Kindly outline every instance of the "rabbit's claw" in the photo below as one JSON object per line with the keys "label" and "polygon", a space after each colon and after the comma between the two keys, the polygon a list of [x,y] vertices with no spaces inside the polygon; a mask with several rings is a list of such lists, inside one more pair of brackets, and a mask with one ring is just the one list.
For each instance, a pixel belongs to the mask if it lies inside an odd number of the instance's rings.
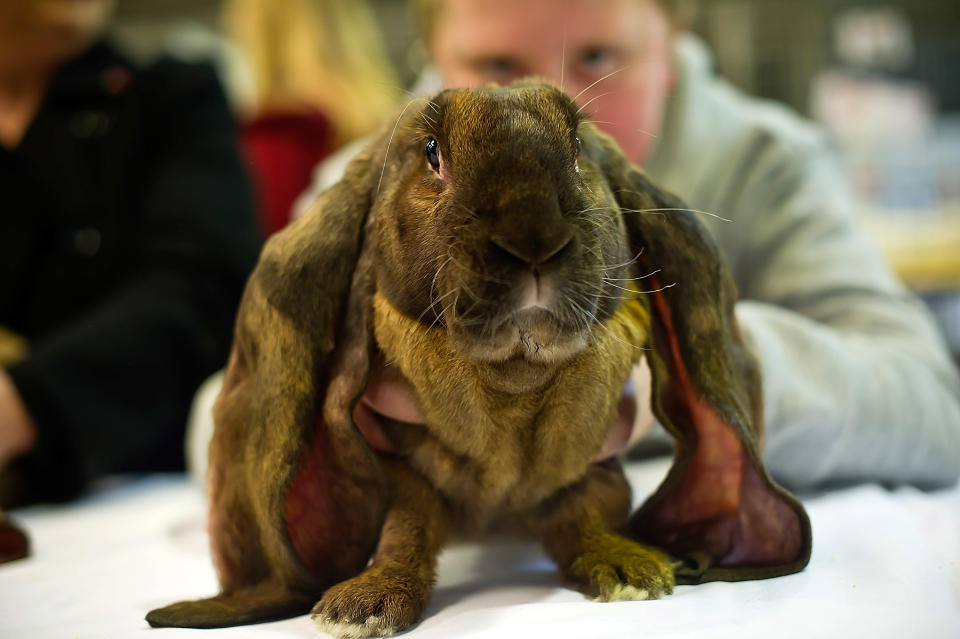
{"label": "rabbit's claw", "polygon": [[347,638],[378,637],[389,636],[407,629],[418,620],[426,604],[430,586],[414,574],[405,570],[373,567],[363,573],[330,588],[312,610],[311,616],[321,630],[334,636]]}
{"label": "rabbit's claw", "polygon": [[583,552],[568,568],[568,575],[581,584],[583,591],[598,601],[615,601],[657,599],[673,591],[675,580],[671,558],[661,551],[613,534],[605,534],[586,543]]}

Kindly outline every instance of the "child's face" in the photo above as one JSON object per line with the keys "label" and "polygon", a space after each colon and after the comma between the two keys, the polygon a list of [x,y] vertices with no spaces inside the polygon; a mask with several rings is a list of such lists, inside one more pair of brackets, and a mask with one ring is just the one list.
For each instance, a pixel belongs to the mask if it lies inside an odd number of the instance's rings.
{"label": "child's face", "polygon": [[526,75],[544,76],[578,99],[599,126],[613,136],[633,161],[642,164],[653,145],[661,127],[663,108],[673,83],[672,27],[664,11],[651,0],[445,0],[429,46],[432,57],[447,86],[471,86],[492,82],[503,84]]}

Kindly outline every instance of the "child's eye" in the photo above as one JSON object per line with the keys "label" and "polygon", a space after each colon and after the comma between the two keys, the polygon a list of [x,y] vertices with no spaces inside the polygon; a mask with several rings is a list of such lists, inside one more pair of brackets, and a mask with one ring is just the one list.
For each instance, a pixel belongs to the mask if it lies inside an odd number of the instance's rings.
{"label": "child's eye", "polygon": [[616,56],[612,50],[604,47],[592,47],[585,50],[581,56],[581,64],[589,70],[595,73],[603,74],[613,70]]}
{"label": "child's eye", "polygon": [[487,61],[485,66],[488,73],[492,76],[505,76],[515,74],[517,66],[515,62],[508,58],[494,58]]}

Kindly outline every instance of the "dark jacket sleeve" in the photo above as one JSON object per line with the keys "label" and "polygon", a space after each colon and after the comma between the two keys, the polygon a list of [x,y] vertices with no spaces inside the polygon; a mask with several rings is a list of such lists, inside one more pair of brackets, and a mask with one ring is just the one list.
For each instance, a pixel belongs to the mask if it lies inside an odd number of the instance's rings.
{"label": "dark jacket sleeve", "polygon": [[183,435],[192,395],[201,381],[225,362],[231,340],[233,319],[242,287],[256,257],[257,241],[251,195],[235,145],[235,130],[225,98],[213,72],[208,67],[171,62],[157,63],[138,79],[143,128],[139,140],[145,160],[129,213],[129,270],[120,285],[83,316],[32,346],[31,357],[9,371],[38,425],[39,443],[34,452],[18,462],[17,473],[29,500],[57,500],[72,497],[92,479],[110,473],[177,469],[183,467]]}

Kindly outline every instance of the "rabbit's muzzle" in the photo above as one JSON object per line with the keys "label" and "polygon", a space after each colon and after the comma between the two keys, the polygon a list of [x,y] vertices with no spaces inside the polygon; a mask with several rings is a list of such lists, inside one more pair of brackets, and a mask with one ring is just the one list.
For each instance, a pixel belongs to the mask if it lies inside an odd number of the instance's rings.
{"label": "rabbit's muzzle", "polygon": [[516,358],[543,363],[557,363],[575,355],[587,346],[591,329],[598,316],[598,293],[602,285],[601,269],[590,263],[595,253],[585,249],[584,232],[562,212],[557,196],[544,198],[521,198],[495,211],[488,211],[470,244],[479,248],[451,262],[447,282],[455,302],[445,307],[444,319],[455,345],[468,358],[484,361],[503,361]]}

